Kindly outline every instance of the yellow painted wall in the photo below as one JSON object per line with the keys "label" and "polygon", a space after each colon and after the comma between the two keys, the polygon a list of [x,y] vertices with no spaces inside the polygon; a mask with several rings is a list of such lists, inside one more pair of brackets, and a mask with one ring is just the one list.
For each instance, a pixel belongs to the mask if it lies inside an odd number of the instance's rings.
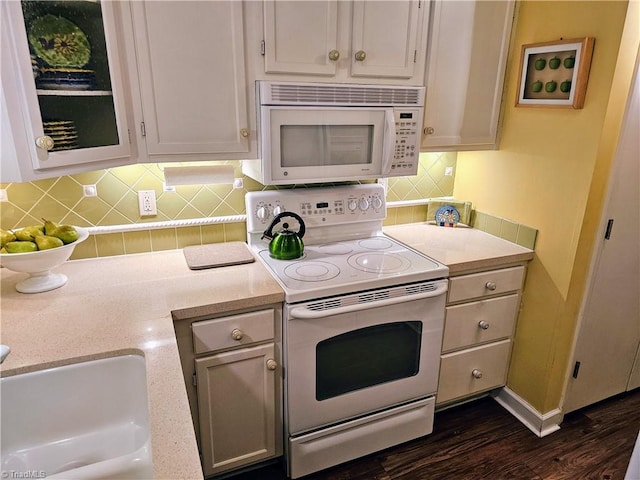
{"label": "yellow painted wall", "polygon": [[[616,139],[623,109],[612,108],[627,98],[623,80],[614,79],[628,3],[624,1],[527,1],[521,2],[507,74],[504,121],[499,151],[459,153],[454,191],[454,197],[470,200],[478,210],[526,224],[538,229],[536,255],[529,268],[514,347],[508,386],[540,412],[546,413],[560,406],[564,383],[587,272],[586,264],[590,255],[602,201],[591,194],[595,171],[599,177],[607,177]],[[522,44],[594,36],[596,40],[584,109],[525,108],[515,107],[521,48]]]}

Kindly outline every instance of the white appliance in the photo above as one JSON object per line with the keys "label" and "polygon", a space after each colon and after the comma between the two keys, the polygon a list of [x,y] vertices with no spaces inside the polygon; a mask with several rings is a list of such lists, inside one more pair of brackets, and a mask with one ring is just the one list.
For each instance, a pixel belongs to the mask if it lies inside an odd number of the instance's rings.
{"label": "white appliance", "polygon": [[[448,268],[384,235],[382,229],[386,208],[383,186],[377,184],[367,184],[254,192],[246,195],[248,243],[285,290],[283,337],[285,401],[285,446],[289,476],[296,478],[431,433],[432,429],[444,319]],[[260,237],[275,216],[285,210],[302,216],[306,228],[303,257],[293,260],[276,260],[269,255],[268,242]]]}
{"label": "white appliance", "polygon": [[266,185],[348,181],[417,174],[421,130],[423,118],[425,87],[344,84],[298,83],[258,81],[256,94],[258,106],[258,160],[243,160],[243,173]]}

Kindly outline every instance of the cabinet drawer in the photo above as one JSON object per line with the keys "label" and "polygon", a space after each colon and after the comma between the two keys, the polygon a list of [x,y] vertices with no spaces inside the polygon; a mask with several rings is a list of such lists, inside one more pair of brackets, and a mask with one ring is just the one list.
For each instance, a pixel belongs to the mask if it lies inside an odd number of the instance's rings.
{"label": "cabinet drawer", "polygon": [[440,375],[436,402],[441,403],[501,386],[505,384],[511,343],[509,339],[502,341],[449,354],[443,355],[441,359]]}
{"label": "cabinet drawer", "polygon": [[274,309],[269,309],[246,313],[198,322],[194,322],[192,326],[194,349],[196,354],[236,347],[274,338]]}
{"label": "cabinet drawer", "polygon": [[443,341],[442,351],[447,352],[458,349],[510,337],[512,334],[517,313],[519,300],[519,294],[511,294],[511,295],[447,307]]}
{"label": "cabinet drawer", "polygon": [[478,298],[517,290],[522,287],[524,275],[524,266],[509,268],[450,278],[449,295],[448,300],[450,303],[468,299]]}

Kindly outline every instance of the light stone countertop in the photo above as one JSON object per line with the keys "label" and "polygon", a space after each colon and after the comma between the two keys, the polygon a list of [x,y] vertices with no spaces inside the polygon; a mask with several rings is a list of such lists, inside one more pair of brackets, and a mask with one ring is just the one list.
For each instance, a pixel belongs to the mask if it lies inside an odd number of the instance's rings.
{"label": "light stone countertop", "polygon": [[384,227],[384,233],[420,252],[448,266],[450,275],[477,270],[495,268],[506,265],[531,260],[534,255],[534,251],[477,229],[461,227],[457,228],[442,227],[424,222],[398,225]]}
{"label": "light stone countertop", "polygon": [[206,315],[280,302],[285,299],[281,288],[259,261],[247,264],[196,271],[189,270],[181,250],[70,261],[54,270],[69,277],[68,283],[61,288],[38,294],[20,294],[15,289],[15,284],[27,276],[0,268],[1,288],[1,343],[11,346],[11,352],[0,368],[0,375],[5,376],[86,360],[131,353],[144,354],[146,362],[154,475],[156,479],[202,479],[202,472],[177,347],[171,312],[179,309],[182,317]]}
{"label": "light stone countertop", "polygon": [[[131,353],[144,354],[146,361],[154,473],[155,479],[202,479],[202,474],[173,325],[172,310],[176,321],[285,301],[281,288],[259,261],[248,264],[195,271],[189,270],[181,250],[70,261],[54,270],[70,277],[66,286],[52,291],[32,295],[17,293],[14,285],[27,276],[1,268],[0,341],[10,346],[12,351],[0,368],[0,375],[5,376],[86,360]],[[424,222],[384,227],[385,233],[448,266],[451,274],[521,262],[533,259],[533,251],[475,229],[438,227]]]}

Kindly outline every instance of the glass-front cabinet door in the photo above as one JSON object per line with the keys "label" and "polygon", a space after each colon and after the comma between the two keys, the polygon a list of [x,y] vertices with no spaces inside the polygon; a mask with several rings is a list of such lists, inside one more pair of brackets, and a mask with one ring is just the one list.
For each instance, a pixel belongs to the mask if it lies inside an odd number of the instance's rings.
{"label": "glass-front cabinet door", "polygon": [[12,40],[16,66],[17,84],[22,91],[16,93],[22,97],[24,121],[34,170],[67,173],[131,162],[120,54],[122,46],[118,36],[116,3],[105,1],[75,1],[36,1],[4,2]]}

